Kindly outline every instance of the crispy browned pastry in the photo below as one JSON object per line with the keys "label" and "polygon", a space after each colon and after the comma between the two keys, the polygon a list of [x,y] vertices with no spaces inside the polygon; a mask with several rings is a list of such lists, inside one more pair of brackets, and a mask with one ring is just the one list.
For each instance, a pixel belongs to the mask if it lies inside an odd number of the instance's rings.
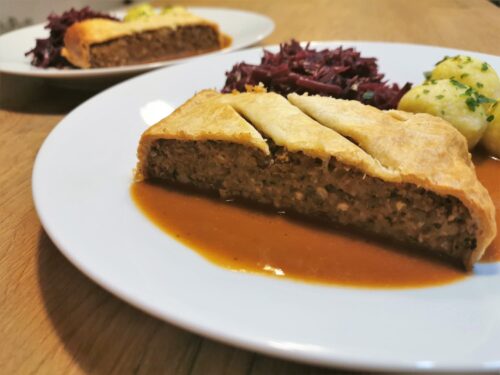
{"label": "crispy browned pastry", "polygon": [[478,181],[464,137],[444,120],[425,114],[412,114],[399,111],[382,111],[355,101],[339,100],[325,97],[290,94],[287,99],[274,93],[253,92],[240,94],[220,94],[210,89],[199,93],[169,116],[147,130],[142,136],[138,151],[137,179],[157,178],[217,191],[224,197],[240,197],[357,228],[430,250],[461,262],[468,268],[479,259],[496,234],[495,209],[487,191]]}
{"label": "crispy browned pastry", "polygon": [[95,18],[76,23],[67,30],[64,37],[65,46],[62,50],[61,54],[74,65],[81,68],[117,66],[165,60],[202,53],[222,48],[224,41],[224,37],[220,32],[217,24],[204,19],[185,11],[155,15],[142,19],[126,22]]}

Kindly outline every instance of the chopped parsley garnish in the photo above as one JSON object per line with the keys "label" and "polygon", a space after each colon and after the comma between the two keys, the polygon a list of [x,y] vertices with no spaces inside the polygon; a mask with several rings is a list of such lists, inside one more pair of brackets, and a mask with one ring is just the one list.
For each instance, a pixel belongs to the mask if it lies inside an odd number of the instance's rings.
{"label": "chopped parsley garnish", "polygon": [[428,80],[429,80],[432,74],[432,71],[425,71],[423,74],[425,79]]}
{"label": "chopped parsley garnish", "polygon": [[444,56],[441,60],[436,63],[435,62],[435,66],[436,66],[445,61],[450,57],[448,56]]}
{"label": "chopped parsley garnish", "polygon": [[460,75],[461,80],[462,79],[467,77],[468,76],[470,75],[468,73],[464,73]]}
{"label": "chopped parsley garnish", "polygon": [[487,97],[484,96],[480,94],[476,96],[478,104],[491,103],[495,103],[496,101],[497,100]]}
{"label": "chopped parsley garnish", "polygon": [[431,84],[433,85],[437,84],[437,82],[434,78],[432,81],[431,79]]}
{"label": "chopped parsley garnish", "polygon": [[444,115],[446,114],[444,110],[441,110],[441,114]]}
{"label": "chopped parsley garnish", "polygon": [[487,63],[485,62],[484,62],[481,67],[481,71],[483,72],[488,70],[489,67]]}
{"label": "chopped parsley garnish", "polygon": [[484,86],[485,85],[480,82],[477,82],[476,85],[478,88],[483,88]]}
{"label": "chopped parsley garnish", "polygon": [[477,101],[472,97],[468,97],[465,102],[469,109],[470,110],[474,113],[477,106]]}
{"label": "chopped parsley garnish", "polygon": [[492,122],[494,120],[495,116],[493,115],[489,115],[486,120],[488,122]]}
{"label": "chopped parsley garnish", "polygon": [[436,99],[440,100],[440,99],[444,98],[444,95],[438,95],[437,94]]}
{"label": "chopped parsley garnish", "polygon": [[362,99],[366,100],[370,100],[373,99],[374,95],[374,92],[372,91],[367,91],[362,94]]}
{"label": "chopped parsley garnish", "polygon": [[473,94],[474,92],[475,91],[471,88],[469,88],[464,92],[465,93],[461,95],[465,96],[469,96]]}
{"label": "chopped parsley garnish", "polygon": [[469,88],[460,96],[467,96],[465,102],[469,109],[474,112],[476,108],[483,104],[488,103],[496,103],[498,102],[494,99],[490,98],[478,93],[478,92],[471,88]]}
{"label": "chopped parsley garnish", "polygon": [[430,91],[427,89],[423,90],[424,95],[425,94],[428,94]]}
{"label": "chopped parsley garnish", "polygon": [[464,84],[454,79],[450,79],[450,83],[455,86],[459,88],[466,89],[469,87]]}

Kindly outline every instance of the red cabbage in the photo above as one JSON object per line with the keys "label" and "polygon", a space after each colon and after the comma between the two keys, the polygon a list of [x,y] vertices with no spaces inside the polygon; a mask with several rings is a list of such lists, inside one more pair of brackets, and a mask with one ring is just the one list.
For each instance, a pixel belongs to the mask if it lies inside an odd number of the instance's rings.
{"label": "red cabbage", "polygon": [[60,53],[64,43],[64,35],[67,29],[74,23],[93,18],[104,18],[118,21],[118,19],[107,14],[93,11],[89,7],[85,7],[80,10],[76,10],[73,8],[59,16],[53,13],[48,16],[48,22],[44,29],[50,29],[50,36],[45,39],[36,39],[36,46],[25,54],[27,56],[32,54],[32,59],[31,64],[35,66],[44,68],[51,67],[61,68],[66,67],[73,67]]}
{"label": "red cabbage", "polygon": [[236,90],[242,92],[246,91],[246,85],[257,85],[261,83],[270,91],[285,95],[294,92],[299,94],[306,93],[355,100],[383,109],[395,109],[401,97],[411,88],[411,84],[407,83],[401,88],[396,84],[389,85],[384,79],[384,74],[379,72],[376,58],[361,57],[360,53],[353,48],[342,48],[318,50],[310,48],[308,43],[304,48],[296,40],[292,40],[288,43],[280,44],[280,52],[274,53],[265,50],[260,65],[253,65],[242,62],[233,66],[232,70],[226,73],[226,81],[222,92],[227,93]]}

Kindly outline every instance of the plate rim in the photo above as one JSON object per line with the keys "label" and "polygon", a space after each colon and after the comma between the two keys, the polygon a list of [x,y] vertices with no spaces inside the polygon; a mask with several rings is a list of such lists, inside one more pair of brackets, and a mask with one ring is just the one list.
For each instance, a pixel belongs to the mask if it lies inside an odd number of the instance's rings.
{"label": "plate rim", "polygon": [[[407,362],[392,364],[370,360],[361,360],[357,358],[348,358],[344,355],[337,357],[329,353],[325,355],[297,350],[283,349],[262,340],[254,340],[244,337],[227,334],[223,331],[205,326],[171,312],[160,311],[152,304],[136,300],[119,287],[108,282],[97,272],[83,264],[69,251],[63,246],[48,222],[40,208],[40,199],[37,194],[36,186],[39,180],[40,166],[44,150],[56,130],[68,117],[93,100],[99,100],[100,96],[104,95],[122,85],[129,85],[135,80],[140,80],[145,76],[158,74],[159,70],[155,70],[126,80],[103,91],[85,101],[73,109],[52,129],[43,142],[36,156],[32,172],[32,195],[35,209],[42,225],[47,235],[62,254],[81,272],[98,285],[129,304],[148,314],[193,333],[233,346],[279,358],[283,358],[294,362],[345,369],[381,371],[391,372],[406,371],[422,372],[426,371],[443,372],[488,372],[500,369],[500,356],[498,362],[479,365],[455,365],[451,363],[425,363]],[[468,52],[485,56],[498,57],[487,53],[425,44],[359,40],[331,40],[319,41],[315,40],[309,42],[313,46],[319,47],[325,45],[350,43],[355,44],[385,44],[440,49],[457,52]],[[246,52],[252,52],[278,48],[280,44],[273,44],[243,50],[230,52],[231,55]],[[197,64],[199,61],[194,60],[181,65]],[[220,54],[206,57],[209,58],[220,58]],[[165,67],[160,70],[169,68]]]}

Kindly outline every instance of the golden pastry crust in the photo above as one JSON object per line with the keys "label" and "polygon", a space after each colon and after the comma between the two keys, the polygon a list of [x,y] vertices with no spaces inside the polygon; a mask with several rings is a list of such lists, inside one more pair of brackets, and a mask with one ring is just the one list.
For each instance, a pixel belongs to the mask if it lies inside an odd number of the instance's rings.
{"label": "golden pastry crust", "polygon": [[147,159],[152,142],[159,139],[195,140],[223,140],[258,148],[267,155],[270,149],[262,135],[291,152],[300,152],[327,162],[332,158],[358,169],[367,175],[388,182],[399,184],[409,183],[443,196],[454,196],[465,205],[477,226],[476,247],[463,261],[468,269],[480,258],[496,234],[495,209],[489,194],[477,179],[465,139],[455,128],[440,118],[424,114],[412,114],[400,111],[382,111],[355,101],[339,100],[325,97],[290,94],[287,99],[274,93],[257,92],[222,94],[209,89],[199,93],[169,116],[143,133],[138,152],[139,161],[136,176],[139,180],[146,177]]}
{"label": "golden pastry crust", "polygon": [[223,46],[223,37],[217,24],[199,17],[186,11],[180,13],[155,15],[149,17],[145,19],[140,19],[133,21],[123,22],[106,19],[95,18],[76,23],[69,27],[64,36],[64,47],[61,52],[62,56],[64,57],[74,65],[83,68],[90,68],[90,48],[92,45],[102,43],[126,36],[158,29],[167,28],[175,29],[182,26],[191,26],[204,25],[209,26],[215,30],[219,36],[219,46]]}
{"label": "golden pastry crust", "polygon": [[217,140],[243,144],[260,149],[265,155],[269,154],[269,147],[258,131],[247,122],[229,105],[225,105],[213,100],[222,95],[212,90],[203,90],[176,110],[170,115],[145,131],[142,136],[138,154],[139,161],[136,173],[136,180],[147,178],[146,161],[152,143],[158,139],[173,139],[201,141],[206,140]]}
{"label": "golden pastry crust", "polygon": [[[372,175],[392,182],[401,182],[398,174],[382,165],[375,159],[337,133],[323,126],[306,115],[279,94],[252,92],[247,93],[221,94],[213,90],[203,90],[180,107],[172,114],[147,130],[142,136],[139,160],[143,160],[148,151],[150,143],[156,139],[213,140],[223,140],[258,148],[269,155],[269,147],[258,130],[272,139],[275,144],[286,147],[291,152],[300,151],[310,156],[327,160],[333,156],[349,165],[372,171]],[[252,124],[256,126],[257,130],[244,119],[249,119]]]}
{"label": "golden pastry crust", "polygon": [[363,170],[372,170],[374,176],[391,181],[400,182],[399,177],[396,173],[380,164],[379,161],[364,152],[357,146],[336,132],[332,131],[309,117],[283,97],[275,93],[249,92],[245,93],[224,95],[220,94],[215,100],[220,103],[229,104],[252,123],[260,131],[270,137],[275,144],[286,147],[288,151],[295,152],[300,151],[310,156],[327,160],[333,156],[340,161]]}

